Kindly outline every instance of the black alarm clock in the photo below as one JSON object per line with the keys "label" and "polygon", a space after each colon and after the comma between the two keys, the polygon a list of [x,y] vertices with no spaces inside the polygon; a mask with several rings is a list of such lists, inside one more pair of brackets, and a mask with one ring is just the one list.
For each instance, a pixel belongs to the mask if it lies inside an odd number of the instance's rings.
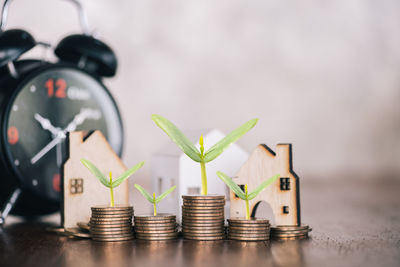
{"label": "black alarm clock", "polygon": [[123,141],[123,128],[120,114],[114,99],[101,81],[102,77],[111,77],[115,75],[117,64],[116,56],[108,46],[88,33],[85,15],[79,1],[71,0],[79,8],[82,28],[85,34],[78,34],[65,37],[53,50],[59,61],[53,64],[39,59],[25,60],[18,59],[25,53],[40,43],[36,42],[30,34],[22,29],[3,31],[10,1],[6,0],[2,12],[0,43],[0,192],[0,204],[3,208],[0,224],[11,209],[12,214],[27,216],[37,216],[51,213],[60,210],[61,171],[67,148],[64,141],[68,132],[79,130],[101,130],[116,153],[121,156]]}

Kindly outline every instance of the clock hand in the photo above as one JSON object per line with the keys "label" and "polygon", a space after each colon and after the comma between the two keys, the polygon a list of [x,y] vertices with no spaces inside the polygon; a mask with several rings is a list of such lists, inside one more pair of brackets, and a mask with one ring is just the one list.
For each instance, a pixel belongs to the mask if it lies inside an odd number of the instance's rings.
{"label": "clock hand", "polygon": [[55,146],[60,142],[61,142],[64,137],[65,139],[65,135],[64,132],[59,132],[59,134],[49,143],[41,150],[31,159],[31,164],[34,164],[48,152]]}
{"label": "clock hand", "polygon": [[43,129],[50,131],[53,135],[54,136],[56,136],[61,129],[59,128],[54,127],[48,119],[42,117],[40,114],[36,113],[35,112],[34,117],[41,125]]}
{"label": "clock hand", "polygon": [[66,138],[66,133],[70,131],[73,131],[86,120],[87,116],[87,112],[84,111],[86,110],[81,110],[81,112],[76,115],[75,115],[74,119],[70,122],[64,130],[58,132],[55,138],[49,143],[41,150],[31,159],[31,164],[34,164],[46,154],[55,146],[59,143],[64,139]]}
{"label": "clock hand", "polygon": [[62,163],[62,144],[60,143],[59,142],[56,146],[56,158],[57,166],[60,167]]}

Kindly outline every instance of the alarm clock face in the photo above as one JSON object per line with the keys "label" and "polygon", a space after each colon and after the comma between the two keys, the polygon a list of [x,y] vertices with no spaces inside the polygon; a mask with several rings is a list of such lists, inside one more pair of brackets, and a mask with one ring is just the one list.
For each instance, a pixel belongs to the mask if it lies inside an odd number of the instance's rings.
{"label": "alarm clock face", "polygon": [[65,140],[67,132],[78,130],[100,130],[105,136],[116,153],[120,155],[122,146],[122,125],[118,110],[115,103],[105,87],[93,77],[77,69],[65,67],[54,67],[38,72],[26,80],[17,90],[11,100],[6,117],[4,131],[6,150],[9,162],[24,187],[39,196],[51,201],[58,201],[60,197],[60,173],[66,151]]}

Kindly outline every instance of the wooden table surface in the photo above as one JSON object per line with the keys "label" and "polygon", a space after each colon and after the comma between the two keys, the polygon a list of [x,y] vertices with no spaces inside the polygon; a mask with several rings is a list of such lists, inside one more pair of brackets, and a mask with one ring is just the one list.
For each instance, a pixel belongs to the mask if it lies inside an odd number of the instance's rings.
{"label": "wooden table surface", "polygon": [[301,201],[303,222],[308,224],[313,228],[309,240],[295,241],[246,242],[229,241],[203,242],[180,240],[166,242],[155,242],[135,241],[107,243],[73,239],[56,235],[45,231],[46,224],[37,222],[7,224],[0,232],[0,266],[83,266],[87,267],[94,266],[213,266],[325,266],[400,266],[400,180],[398,176],[393,179],[382,178],[373,180],[351,179],[323,179],[311,182],[302,181]]}

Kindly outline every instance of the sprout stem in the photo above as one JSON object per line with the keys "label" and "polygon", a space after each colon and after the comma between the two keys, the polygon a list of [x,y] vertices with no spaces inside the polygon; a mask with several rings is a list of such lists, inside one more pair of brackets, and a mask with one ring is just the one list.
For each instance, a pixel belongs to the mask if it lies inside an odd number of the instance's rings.
{"label": "sprout stem", "polygon": [[153,193],[153,212],[154,216],[157,216],[156,204],[156,200],[155,193]]}
{"label": "sprout stem", "polygon": [[202,187],[201,192],[202,195],[207,195],[207,180],[206,169],[205,162],[200,162],[201,170]]}
{"label": "sprout stem", "polygon": [[248,197],[248,191],[247,184],[245,184],[245,192],[246,200],[245,198],[246,206],[246,220],[250,220],[249,202]]}
{"label": "sprout stem", "polygon": [[112,173],[110,170],[110,185],[109,183],[110,187],[110,194],[111,200],[110,207],[114,207],[114,197],[112,183]]}

